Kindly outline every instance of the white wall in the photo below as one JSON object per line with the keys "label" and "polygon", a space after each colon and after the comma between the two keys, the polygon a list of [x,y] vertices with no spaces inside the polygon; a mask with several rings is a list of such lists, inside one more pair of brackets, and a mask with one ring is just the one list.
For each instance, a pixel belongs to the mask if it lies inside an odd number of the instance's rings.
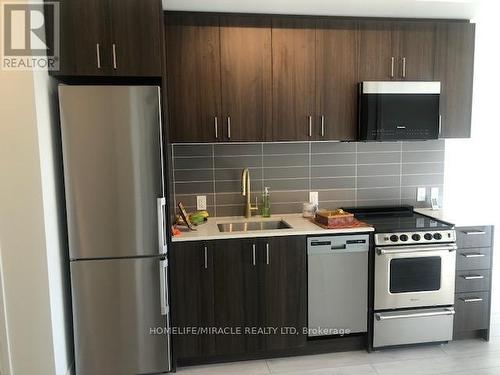
{"label": "white wall", "polygon": [[[498,46],[498,38],[500,34],[500,29],[498,19],[499,9],[495,2],[487,2],[480,10],[477,18],[473,20],[476,24],[476,40],[473,107],[472,128],[472,138],[460,140],[446,140],[446,149],[444,197],[444,209],[460,207],[472,216],[483,215],[484,212],[499,212],[500,207],[498,187],[500,182],[498,162],[500,158],[499,93],[500,77],[498,73],[500,58],[500,50]],[[493,289],[493,312],[500,312],[500,258],[498,254],[499,246],[497,246],[497,254],[494,258]],[[496,243],[500,245],[500,215],[495,215],[498,217],[493,219],[496,223]]]}
{"label": "white wall", "polygon": [[46,243],[46,249],[52,329],[54,352],[55,374],[65,374],[73,360],[73,345],[71,303],[67,235],[64,199],[62,160],[61,152],[57,95],[57,88],[55,80],[49,77],[47,71],[34,73],[34,87],[37,119],[38,141],[42,189]]}
{"label": "white wall", "polygon": [[[0,267],[3,299],[0,303],[0,328],[2,371],[7,375],[65,375],[72,362],[72,346],[67,254],[61,187],[59,148],[55,140],[59,139],[56,129],[58,125],[53,93],[55,89],[46,72],[8,72],[0,70],[0,225]],[[10,353],[10,366],[4,357]]]}
{"label": "white wall", "polygon": [[48,285],[47,262],[42,194],[33,80],[33,74],[29,72],[10,72],[0,71],[0,100],[2,107],[0,114],[0,179],[2,183],[0,198],[0,240],[2,248],[1,257],[5,307],[12,367],[12,375],[45,374],[55,374],[54,370],[49,291]]}
{"label": "white wall", "polygon": [[349,16],[384,17],[423,18],[441,18],[448,19],[452,18],[469,19],[474,17],[479,3],[486,0],[355,0],[256,0],[249,1],[245,0],[163,0],[163,8],[168,10],[223,12],[281,14],[318,15]]}

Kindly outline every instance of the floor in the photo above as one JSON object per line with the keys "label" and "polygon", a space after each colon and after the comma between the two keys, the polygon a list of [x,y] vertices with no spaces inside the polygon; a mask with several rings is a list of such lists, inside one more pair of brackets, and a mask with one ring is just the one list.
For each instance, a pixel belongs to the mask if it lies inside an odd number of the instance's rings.
{"label": "floor", "polygon": [[432,374],[475,375],[500,375],[500,315],[493,319],[491,341],[487,342],[480,340],[466,340],[453,342],[442,345],[433,345],[415,348],[389,350],[372,353],[360,351],[285,358],[203,366],[189,367],[177,370],[181,375],[259,375],[270,374],[293,375],[424,375]]}

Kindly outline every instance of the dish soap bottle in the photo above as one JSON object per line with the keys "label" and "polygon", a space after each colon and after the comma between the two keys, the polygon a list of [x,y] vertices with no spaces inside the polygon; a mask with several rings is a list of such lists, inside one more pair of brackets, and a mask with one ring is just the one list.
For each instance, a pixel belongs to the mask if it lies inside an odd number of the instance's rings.
{"label": "dish soap bottle", "polygon": [[271,216],[270,205],[270,196],[269,187],[265,187],[262,196],[261,215],[264,217],[269,217]]}

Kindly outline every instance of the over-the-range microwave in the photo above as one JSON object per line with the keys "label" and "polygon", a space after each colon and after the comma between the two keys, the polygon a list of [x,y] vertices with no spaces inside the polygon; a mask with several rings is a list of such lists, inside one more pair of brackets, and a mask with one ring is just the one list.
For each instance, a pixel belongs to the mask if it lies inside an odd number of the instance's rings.
{"label": "over-the-range microwave", "polygon": [[433,81],[364,81],[359,84],[358,111],[358,132],[360,141],[386,141],[409,140],[422,140],[437,139],[440,132],[440,117],[439,106],[441,83]]}

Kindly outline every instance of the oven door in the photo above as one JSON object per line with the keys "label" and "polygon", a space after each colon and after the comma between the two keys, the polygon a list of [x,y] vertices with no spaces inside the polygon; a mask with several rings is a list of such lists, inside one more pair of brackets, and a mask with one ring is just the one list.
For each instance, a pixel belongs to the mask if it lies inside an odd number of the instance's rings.
{"label": "oven door", "polygon": [[375,310],[393,309],[432,306],[454,305],[456,250],[456,244],[446,244],[444,245],[416,245],[381,247],[376,248],[374,294],[374,304]]}

